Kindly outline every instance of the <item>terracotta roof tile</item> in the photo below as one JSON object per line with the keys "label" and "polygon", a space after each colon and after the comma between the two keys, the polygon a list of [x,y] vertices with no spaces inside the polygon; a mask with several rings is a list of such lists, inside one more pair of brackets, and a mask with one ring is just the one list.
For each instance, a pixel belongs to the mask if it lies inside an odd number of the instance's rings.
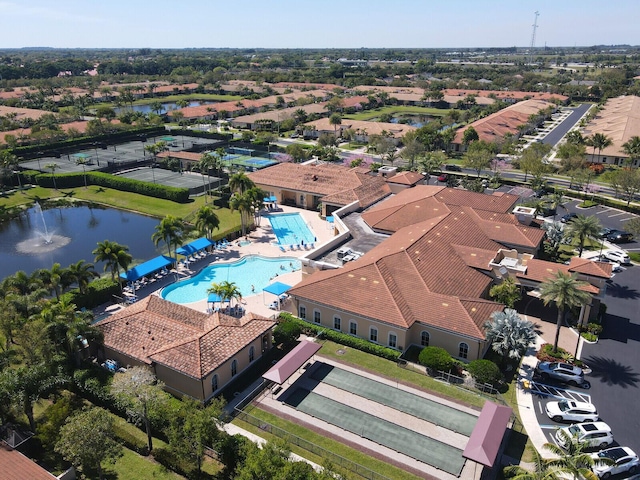
{"label": "terracotta roof tile", "polygon": [[5,480],[50,480],[58,478],[25,456],[17,450],[12,450],[3,444],[0,444],[0,479]]}
{"label": "terracotta roof tile", "polygon": [[399,184],[404,185],[414,185],[421,181],[423,181],[425,177],[421,174],[417,172],[407,171],[403,171],[387,179],[387,182]]}
{"label": "terracotta roof tile", "polygon": [[150,296],[95,324],[103,333],[105,346],[138,360],[149,364],[153,362],[160,363],[194,378],[204,377],[252,341],[273,327],[275,322],[254,314],[248,314],[239,319],[218,313],[208,315],[184,306],[170,302],[156,296]]}

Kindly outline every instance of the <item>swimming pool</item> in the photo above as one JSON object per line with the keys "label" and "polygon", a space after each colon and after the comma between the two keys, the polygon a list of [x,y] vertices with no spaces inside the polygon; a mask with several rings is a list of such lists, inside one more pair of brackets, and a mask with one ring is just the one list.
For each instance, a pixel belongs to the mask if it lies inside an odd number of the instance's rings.
{"label": "swimming pool", "polygon": [[313,233],[306,224],[302,216],[298,213],[287,214],[267,215],[269,221],[280,245],[298,245],[302,243],[309,244],[314,243],[316,239]]}
{"label": "swimming pool", "polygon": [[[207,291],[213,282],[219,283],[225,281],[233,282],[239,289],[243,297],[248,296],[262,292],[263,288],[270,284],[276,275],[292,272],[301,268],[300,261],[292,257],[269,258],[256,255],[250,255],[232,263],[221,263],[210,265],[193,277],[172,284],[164,288],[161,293],[162,298],[174,303],[183,304],[199,301],[208,298]],[[255,289],[252,293],[252,284]]]}

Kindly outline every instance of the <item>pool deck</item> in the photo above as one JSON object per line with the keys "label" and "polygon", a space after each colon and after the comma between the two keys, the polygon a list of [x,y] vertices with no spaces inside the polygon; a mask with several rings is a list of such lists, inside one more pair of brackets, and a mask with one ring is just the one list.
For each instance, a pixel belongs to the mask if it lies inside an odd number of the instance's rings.
{"label": "pool deck", "polygon": [[[273,244],[277,239],[268,220],[263,218],[259,226],[246,237],[252,242],[248,245],[242,246],[238,245],[244,238],[232,242],[223,250],[190,263],[188,267],[179,265],[176,273],[141,288],[136,293],[138,299],[151,295],[159,295],[162,289],[176,280],[186,278],[196,274],[204,268],[212,264],[222,262],[234,262],[247,255],[260,255],[273,258],[286,257],[301,257],[312,251],[311,248],[291,251],[287,248],[285,252],[281,251],[277,244]],[[330,240],[333,236],[333,231],[328,229],[324,220],[320,218],[317,212],[279,205],[280,211],[271,214],[286,213],[299,213],[317,238],[316,247]],[[270,309],[269,305],[276,299],[273,294],[260,292],[243,298],[241,303],[246,311],[270,318],[276,315],[277,311]],[[271,283],[278,281],[293,286],[300,282],[303,274],[299,271],[284,273],[273,278]],[[183,305],[205,313],[208,307],[206,299]],[[112,305],[95,312],[97,316],[105,312],[112,313],[118,309]],[[286,303],[280,308],[287,309]]]}

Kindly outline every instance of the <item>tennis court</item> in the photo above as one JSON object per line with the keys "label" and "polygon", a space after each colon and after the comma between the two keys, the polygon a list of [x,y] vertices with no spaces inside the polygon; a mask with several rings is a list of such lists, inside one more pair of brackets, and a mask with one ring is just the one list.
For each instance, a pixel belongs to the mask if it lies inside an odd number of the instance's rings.
{"label": "tennis court", "polygon": [[465,464],[465,460],[462,456],[462,450],[449,445],[344,404],[302,388],[298,388],[286,397],[285,402],[298,410],[357,435],[404,454],[451,474],[459,476]]}
{"label": "tennis court", "polygon": [[316,380],[332,386],[416,417],[455,432],[470,436],[477,421],[477,416],[399,389],[333,366],[328,364],[317,362],[317,366],[310,377]]}
{"label": "tennis court", "polygon": [[[117,175],[124,177],[151,183],[155,183],[167,186],[194,189],[202,189],[203,182],[207,183],[207,177],[194,173],[182,173],[159,168],[143,167],[123,172]],[[211,184],[216,185],[221,180],[216,177],[210,177]]]}
{"label": "tennis court", "polygon": [[264,158],[258,157],[253,157],[245,155],[227,153],[223,158],[223,162],[225,166],[229,167],[234,166],[238,166],[246,168],[257,169],[264,168],[273,165],[277,163],[276,161]]}

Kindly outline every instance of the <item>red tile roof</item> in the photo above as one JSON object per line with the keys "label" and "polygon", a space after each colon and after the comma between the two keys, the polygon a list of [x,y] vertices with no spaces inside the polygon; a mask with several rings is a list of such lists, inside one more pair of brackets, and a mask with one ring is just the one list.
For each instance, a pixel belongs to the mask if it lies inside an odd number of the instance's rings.
{"label": "red tile roof", "polygon": [[[572,273],[570,265],[559,264],[537,259],[530,259],[527,263],[527,268],[525,273],[516,273],[516,277],[536,281],[534,282],[542,283],[552,278],[558,270],[567,273]],[[593,294],[598,294],[599,290],[596,286],[589,284],[581,288],[581,289]]]}
{"label": "red tile roof", "polygon": [[387,178],[387,183],[392,183],[404,185],[414,185],[424,180],[425,176],[417,172],[408,171],[404,171],[396,174],[391,177]]}
{"label": "red tile roof", "polygon": [[17,450],[12,450],[0,441],[0,480],[50,480],[58,478],[25,456]]}
{"label": "red tile roof", "polygon": [[330,164],[311,164],[282,163],[248,174],[249,178],[258,185],[308,193],[319,196],[323,202],[339,205],[346,205],[358,201],[361,207],[365,208],[388,195],[390,190],[384,178],[361,173],[358,169],[354,169],[340,165]]}
{"label": "red tile roof", "polygon": [[156,296],[150,296],[95,324],[103,333],[105,346],[137,360],[150,364],[155,362],[196,379],[203,378],[254,340],[275,326],[275,322],[263,317],[249,313],[240,319],[217,313],[208,315],[184,306],[172,303]]}

